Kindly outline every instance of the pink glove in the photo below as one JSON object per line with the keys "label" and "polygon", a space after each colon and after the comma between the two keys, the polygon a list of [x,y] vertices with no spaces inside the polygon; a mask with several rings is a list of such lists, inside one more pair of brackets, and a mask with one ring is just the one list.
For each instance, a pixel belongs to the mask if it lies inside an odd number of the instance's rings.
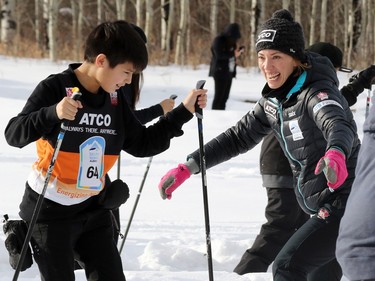
{"label": "pink glove", "polygon": [[172,169],[168,171],[166,175],[163,176],[160,182],[158,187],[159,187],[160,194],[163,200],[172,198],[172,192],[178,188],[183,182],[191,176],[191,174],[189,170],[186,165],[182,164],[179,164],[177,168]]}
{"label": "pink glove", "polygon": [[319,174],[323,171],[327,180],[327,184],[330,188],[334,190],[340,187],[348,176],[346,165],[345,156],[341,151],[333,148],[330,148],[325,154],[319,161],[315,169],[315,175]]}

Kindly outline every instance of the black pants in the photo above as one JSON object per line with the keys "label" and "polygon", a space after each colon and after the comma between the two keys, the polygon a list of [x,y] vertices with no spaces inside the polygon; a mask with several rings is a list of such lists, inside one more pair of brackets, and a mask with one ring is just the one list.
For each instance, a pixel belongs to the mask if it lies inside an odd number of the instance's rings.
{"label": "black pants", "polygon": [[335,259],[336,242],[338,235],[339,224],[344,210],[336,210],[331,206],[327,205],[326,210],[330,213],[329,217],[323,219],[315,215],[311,218],[302,226],[294,234],[283,247],[275,259],[273,266],[273,280],[278,281],[289,281],[296,280],[301,281],[308,280],[307,276],[311,272]]}
{"label": "black pants", "polygon": [[302,226],[310,217],[299,206],[292,188],[267,188],[268,203],[265,209],[265,215],[267,222],[261,226],[260,232],[257,236],[251,248],[248,249],[244,254],[239,264],[235,267],[234,271],[240,275],[255,272],[266,272],[269,266],[274,260],[277,255],[285,244],[298,228]]}
{"label": "black pants", "polygon": [[[239,263],[233,271],[241,275],[248,273],[259,272],[266,272],[270,264],[273,262],[280,251],[289,239],[310,217],[300,207],[296,199],[293,188],[267,188],[268,203],[265,209],[266,223],[262,225],[261,229],[252,246],[243,255]],[[335,259],[308,274],[307,281],[331,281],[340,280],[342,276],[341,268]]]}
{"label": "black pants", "polygon": [[215,92],[213,101],[212,105],[212,109],[221,110],[225,110],[227,100],[228,100],[231,87],[232,81],[233,78],[231,73],[230,72],[226,73],[215,74],[214,79],[215,87]]}
{"label": "black pants", "polygon": [[74,260],[77,259],[85,270],[87,280],[92,281],[101,281],[114,280],[125,281],[121,259],[114,241],[113,235],[112,219],[109,210],[100,210],[88,217],[71,221],[57,222],[46,224],[40,223],[36,224],[32,237],[32,245],[34,253],[34,258],[38,266],[43,281],[71,281],[75,280],[74,271]]}

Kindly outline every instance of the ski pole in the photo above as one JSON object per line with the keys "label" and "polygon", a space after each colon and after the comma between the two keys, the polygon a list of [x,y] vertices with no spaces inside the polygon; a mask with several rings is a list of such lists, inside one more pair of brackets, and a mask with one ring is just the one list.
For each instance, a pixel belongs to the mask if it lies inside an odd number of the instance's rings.
{"label": "ski pole", "polygon": [[149,159],[140,187],[131,213],[127,227],[124,233],[122,242],[120,247],[119,252],[121,254],[123,247],[125,243],[126,239],[128,233],[138,204],[147,176],[153,159],[152,155]]}
{"label": "ski pole", "polygon": [[[66,120],[61,123],[61,128],[57,138],[55,146],[47,172],[44,184],[42,191],[39,195],[33,212],[31,220],[29,224],[27,233],[26,234],[25,240],[22,247],[19,260],[12,280],[15,281],[17,280],[21,269],[21,267],[24,261],[29,242],[30,242],[33,231],[41,209],[44,198],[51,175],[54,168],[55,162],[61,146],[66,131],[68,127],[69,121]],[[77,87],[72,89],[73,92],[72,99],[77,100],[82,96]]]}
{"label": "ski pole", "polygon": [[369,114],[369,110],[371,101],[371,91],[372,93],[371,89],[368,89],[368,91],[366,101],[365,116],[366,119],[368,115]]}
{"label": "ski pole", "polygon": [[[214,279],[213,275],[212,254],[211,248],[210,227],[209,217],[208,198],[207,188],[206,169],[205,156],[203,136],[203,121],[202,123],[203,115],[203,110],[199,107],[197,103],[195,105],[195,113],[197,118],[198,126],[199,145],[200,163],[200,167],[202,179],[202,183],[204,206],[205,223],[206,235],[207,257],[208,259],[209,281],[213,281]],[[204,80],[199,80],[196,85],[196,89],[203,89],[204,85],[206,81]]]}

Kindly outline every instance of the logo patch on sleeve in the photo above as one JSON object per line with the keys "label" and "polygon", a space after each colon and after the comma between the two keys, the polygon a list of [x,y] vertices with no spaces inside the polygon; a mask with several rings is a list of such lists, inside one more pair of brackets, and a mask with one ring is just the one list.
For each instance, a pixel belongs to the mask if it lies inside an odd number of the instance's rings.
{"label": "logo patch on sleeve", "polygon": [[331,100],[324,100],[326,101],[322,101],[317,104],[313,107],[313,112],[314,114],[321,109],[326,106],[332,105],[337,106],[343,109],[343,108],[337,101]]}
{"label": "logo patch on sleeve", "polygon": [[319,92],[317,95],[317,97],[321,100],[323,100],[328,99],[328,94],[324,92]]}

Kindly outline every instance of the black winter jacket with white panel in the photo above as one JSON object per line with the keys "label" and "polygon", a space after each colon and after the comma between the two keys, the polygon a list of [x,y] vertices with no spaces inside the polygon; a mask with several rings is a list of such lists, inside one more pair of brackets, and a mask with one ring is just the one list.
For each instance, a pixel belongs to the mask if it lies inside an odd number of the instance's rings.
{"label": "black winter jacket with white panel", "polygon": [[[216,137],[205,145],[205,153],[206,167],[209,168],[232,158],[251,149],[261,141],[269,133],[273,132],[280,143],[291,165],[294,178],[294,187],[298,202],[306,213],[315,214],[326,202],[339,209],[345,208],[346,203],[355,175],[354,173],[360,144],[357,134],[356,125],[346,100],[339,92],[337,74],[327,58],[307,53],[307,62],[309,66],[299,77],[290,77],[280,89],[272,90],[266,85],[262,93],[262,97],[250,112],[245,115],[237,124]],[[328,188],[326,179],[323,173],[315,176],[314,171],[318,161],[330,147],[338,147],[345,153],[348,177],[341,187],[332,192]],[[199,152],[198,150],[187,156],[199,163]]]}

